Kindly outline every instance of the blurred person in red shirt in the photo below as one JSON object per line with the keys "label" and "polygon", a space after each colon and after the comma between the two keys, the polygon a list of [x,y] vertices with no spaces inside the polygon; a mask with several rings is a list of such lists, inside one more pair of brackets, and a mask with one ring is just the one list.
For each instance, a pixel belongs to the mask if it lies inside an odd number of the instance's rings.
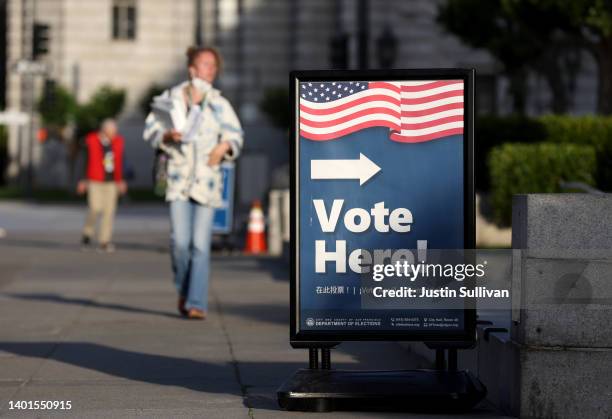
{"label": "blurred person in red shirt", "polygon": [[93,238],[98,217],[102,218],[98,234],[98,242],[100,251],[111,252],[115,250],[111,240],[112,236],[114,217],[119,194],[124,195],[127,191],[127,185],[123,177],[124,145],[124,139],[119,135],[116,122],[112,119],[107,119],[102,122],[99,131],[88,134],[85,140],[86,161],[83,179],[78,182],[77,193],[83,196],[87,191],[88,205],[89,209],[83,230],[82,243],[85,247],[90,245]]}

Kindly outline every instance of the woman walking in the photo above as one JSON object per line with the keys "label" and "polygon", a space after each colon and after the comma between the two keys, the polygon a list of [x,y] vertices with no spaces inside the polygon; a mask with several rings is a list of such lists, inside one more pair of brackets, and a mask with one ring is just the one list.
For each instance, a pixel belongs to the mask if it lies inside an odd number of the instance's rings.
{"label": "woman walking", "polygon": [[189,80],[167,90],[161,95],[161,99],[171,104],[172,112],[181,112],[186,125],[196,128],[187,133],[182,133],[185,126],[168,127],[166,122],[153,112],[148,115],[145,124],[144,139],[154,147],[162,150],[168,155],[166,201],[169,202],[171,227],[171,253],[174,281],[178,294],[178,310],[182,315],[192,319],[206,319],[207,309],[212,221],[214,208],[221,205],[222,179],[219,165],[224,160],[233,160],[237,158],[243,145],[243,136],[240,123],[230,103],[212,85],[221,67],[221,56],[216,49],[208,47],[190,47],[187,51],[187,67]]}

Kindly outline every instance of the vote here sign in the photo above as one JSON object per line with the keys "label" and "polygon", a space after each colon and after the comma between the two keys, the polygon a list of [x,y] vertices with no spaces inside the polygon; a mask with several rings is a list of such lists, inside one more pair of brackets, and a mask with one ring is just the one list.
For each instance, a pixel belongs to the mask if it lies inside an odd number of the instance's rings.
{"label": "vote here sign", "polygon": [[471,94],[473,73],[469,70],[420,70],[385,72],[292,72],[292,92],[295,114],[292,139],[294,210],[292,293],[292,340],[309,339],[391,338],[398,335],[410,339],[437,336],[442,339],[464,336],[472,321],[466,321],[464,310],[425,310],[410,299],[387,300],[372,298],[374,286],[372,280],[375,265],[393,263],[399,260],[418,261],[418,249],[461,249],[473,246],[473,193],[471,163]]}

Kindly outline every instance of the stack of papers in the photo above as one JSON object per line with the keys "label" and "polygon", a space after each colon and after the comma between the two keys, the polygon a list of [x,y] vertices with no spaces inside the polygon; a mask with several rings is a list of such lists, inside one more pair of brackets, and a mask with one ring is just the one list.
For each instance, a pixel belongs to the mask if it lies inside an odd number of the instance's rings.
{"label": "stack of papers", "polygon": [[184,124],[184,117],[178,108],[177,110],[172,99],[165,97],[158,96],[153,98],[153,101],[151,105],[152,110],[158,120],[163,124],[165,129],[175,129],[180,130]]}
{"label": "stack of papers", "polygon": [[167,97],[155,96],[151,105],[152,111],[156,117],[163,125],[165,130],[175,129],[183,134],[181,142],[186,143],[194,141],[197,137],[202,123],[202,108],[199,106],[192,106],[189,111],[188,115],[185,115],[184,108],[173,99]]}

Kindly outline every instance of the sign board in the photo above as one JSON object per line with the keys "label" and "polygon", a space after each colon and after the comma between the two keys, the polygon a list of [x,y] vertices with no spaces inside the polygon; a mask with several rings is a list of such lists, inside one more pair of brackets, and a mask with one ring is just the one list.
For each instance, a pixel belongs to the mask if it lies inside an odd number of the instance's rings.
{"label": "sign board", "polygon": [[222,202],[221,207],[215,209],[213,217],[213,234],[230,234],[232,230],[233,224],[234,189],[235,183],[235,164],[226,161],[225,163],[221,164],[222,180],[223,189],[222,190]]}
{"label": "sign board", "polygon": [[373,276],[377,265],[389,265],[399,261],[422,262],[433,249],[473,249],[475,240],[473,167],[473,70],[448,69],[442,70],[346,71],[306,71],[291,73],[292,119],[292,193],[291,342],[295,347],[350,340],[413,340],[447,342],[468,342],[474,339],[475,313],[467,297],[439,307],[407,298],[377,298],[386,289],[400,290],[398,279],[380,281]]}
{"label": "sign board", "polygon": [[19,74],[41,75],[47,73],[47,67],[45,63],[40,62],[22,59],[18,61],[13,65],[13,71]]}
{"label": "sign board", "polygon": [[30,117],[27,113],[15,110],[9,110],[0,112],[0,125],[24,125],[28,123],[30,119]]}

